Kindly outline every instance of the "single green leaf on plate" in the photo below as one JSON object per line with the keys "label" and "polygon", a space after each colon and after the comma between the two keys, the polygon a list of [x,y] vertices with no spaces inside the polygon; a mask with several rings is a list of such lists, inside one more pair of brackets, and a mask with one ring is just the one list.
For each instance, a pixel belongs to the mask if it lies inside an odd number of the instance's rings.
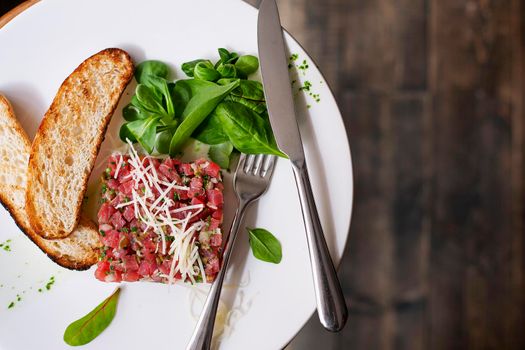
{"label": "single green leaf on plate", "polygon": [[66,329],[63,336],[64,341],[69,345],[74,346],[84,345],[90,342],[103,332],[111,323],[115,315],[120,292],[120,288],[117,288],[111,295],[85,316],[71,323]]}
{"label": "single green leaf on plate", "polygon": [[186,62],[182,64],[181,68],[185,74],[189,77],[194,77],[194,69],[196,65],[200,62],[207,61],[203,59],[198,59],[192,61]]}
{"label": "single green leaf on plate", "polygon": [[138,83],[140,84],[144,83],[144,78],[148,76],[154,76],[163,78],[167,78],[169,74],[169,69],[167,65],[162,62],[155,60],[150,60],[139,63],[135,70],[135,77]]}
{"label": "single green leaf on plate", "polygon": [[139,120],[127,123],[126,126],[129,132],[140,144],[150,155],[152,153],[155,146],[156,132],[157,125],[158,125],[161,117],[152,117],[143,120]]}
{"label": "single green leaf on plate", "polygon": [[257,228],[251,229],[247,228],[249,233],[249,241],[252,251],[253,255],[258,259],[263,261],[272,263],[279,264],[282,259],[282,248],[280,243],[274,235],[265,229],[261,228]]}
{"label": "single green leaf on plate", "polygon": [[147,115],[137,107],[131,103],[124,107],[122,111],[123,117],[126,121],[133,121],[147,118]]}
{"label": "single green leaf on plate", "polygon": [[222,64],[218,66],[217,71],[223,79],[224,78],[236,78],[237,74],[236,70],[235,65],[227,63],[228,64]]}
{"label": "single green leaf on plate", "polygon": [[239,57],[235,64],[235,66],[237,70],[240,75],[248,76],[253,73],[256,72],[259,67],[259,62],[258,58],[252,55],[244,55]]}
{"label": "single green leaf on plate", "polygon": [[144,84],[139,84],[136,88],[136,96],[141,108],[153,113],[161,115],[168,115],[162,104],[162,97],[155,94],[154,90],[148,86]]}
{"label": "single green leaf on plate", "polygon": [[226,96],[235,88],[236,88],[240,82],[236,81],[224,86],[221,86],[213,83],[206,88],[199,89],[198,93],[191,98],[186,107],[183,113],[183,120],[177,129],[170,143],[170,154],[173,156],[179,152],[182,146],[197,128],[215,108],[222,100]]}
{"label": "single green leaf on plate", "polygon": [[215,111],[223,127],[224,132],[226,133],[236,149],[243,153],[250,154],[271,154],[286,158],[288,157],[279,150],[276,143],[269,123],[251,109],[239,103],[230,101],[223,101],[217,106]]}
{"label": "single green leaf on plate", "polygon": [[210,81],[212,82],[218,80],[221,76],[219,72],[215,69],[211,61],[208,60],[204,61],[198,62],[194,69],[194,78],[197,79],[201,80]]}
{"label": "single green leaf on plate", "polygon": [[233,151],[233,145],[228,141],[226,142],[210,146],[208,153],[209,156],[212,161],[218,164],[221,168],[225,169],[229,169],[230,157]]}

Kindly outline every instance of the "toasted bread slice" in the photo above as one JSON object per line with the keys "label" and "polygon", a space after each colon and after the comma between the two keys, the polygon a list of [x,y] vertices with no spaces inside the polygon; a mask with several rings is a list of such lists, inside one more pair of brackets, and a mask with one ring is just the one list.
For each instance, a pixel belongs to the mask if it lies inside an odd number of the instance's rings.
{"label": "toasted bread slice", "polygon": [[88,219],[81,218],[79,224],[70,236],[64,239],[50,240],[43,239],[32,230],[25,208],[25,196],[27,181],[27,167],[31,145],[27,136],[15,117],[13,111],[6,98],[0,95],[0,155],[1,159],[0,176],[0,201],[10,213],[21,230],[50,258],[61,266],[71,269],[81,270],[86,269],[97,262],[101,243],[99,239],[96,225]]}
{"label": "toasted bread slice", "polygon": [[38,130],[31,148],[28,172],[28,183],[26,191],[26,208],[31,225],[40,236],[49,239],[66,238],[77,225],[80,215],[80,209],[86,190],[89,177],[92,170],[109,121],[125,88],[133,76],[134,67],[131,59],[125,51],[118,49],[106,49],[87,59],[66,79],[58,91]]}

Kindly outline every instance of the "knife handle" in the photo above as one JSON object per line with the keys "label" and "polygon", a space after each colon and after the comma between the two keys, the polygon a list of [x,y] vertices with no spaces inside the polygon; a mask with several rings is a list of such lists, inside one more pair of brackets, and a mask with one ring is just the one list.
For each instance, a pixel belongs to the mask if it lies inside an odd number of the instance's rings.
{"label": "knife handle", "polygon": [[328,330],[334,332],[340,331],[344,326],[348,317],[348,313],[344,297],[325,239],[322,227],[319,218],[307,170],[306,162],[292,163],[300,201],[305,226],[313,277],[319,319],[322,325]]}

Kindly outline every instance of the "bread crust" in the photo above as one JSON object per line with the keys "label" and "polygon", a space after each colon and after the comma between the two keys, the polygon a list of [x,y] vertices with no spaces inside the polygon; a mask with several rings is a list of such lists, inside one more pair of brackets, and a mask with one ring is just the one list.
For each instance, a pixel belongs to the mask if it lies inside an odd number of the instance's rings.
{"label": "bread crust", "polygon": [[[124,50],[111,48],[97,53],[86,60],[63,82],[43,120],[39,127],[31,148],[28,171],[28,183],[26,191],[26,208],[32,228],[40,236],[47,239],[55,239],[67,237],[78,223],[80,218],[80,211],[83,198],[87,189],[87,183],[106,132],[110,120],[126,87],[133,76],[134,65],[130,57]],[[74,198],[70,204],[74,211],[65,215],[59,215],[59,209],[51,205],[53,196],[45,185],[46,181],[45,176],[54,171],[53,176],[67,176],[67,174],[56,174],[56,169],[42,169],[44,162],[43,157],[53,157],[53,155],[44,154],[47,148],[49,154],[51,133],[56,133],[61,123],[67,122],[68,115],[64,115],[60,112],[64,107],[73,108],[76,115],[80,115],[80,108],[94,102],[102,105],[109,100],[106,113],[96,122],[96,136],[92,144],[83,146],[89,147],[89,153],[87,166],[85,170],[75,182],[80,183],[80,189],[73,194]],[[110,62],[118,72],[118,86],[112,90],[111,96],[94,96],[84,81],[78,82],[94,65]],[[98,76],[88,77],[94,81],[87,82],[103,84],[105,77],[102,71]],[[61,135],[63,142],[57,142],[67,148],[69,142],[73,140]],[[79,99],[74,101],[65,99],[67,95],[76,93]],[[67,157],[78,157],[72,151]],[[49,212],[46,216],[43,206]],[[84,123],[87,128],[87,121],[79,121]],[[80,132],[89,132],[85,129]],[[48,215],[50,211],[53,215]]]}
{"label": "bread crust", "polygon": [[[62,240],[49,241],[41,237],[34,232],[30,225],[25,211],[25,207],[16,204],[14,198],[16,192],[20,193],[22,198],[24,198],[25,192],[25,186],[13,186],[0,181],[0,202],[12,216],[15,222],[22,232],[34,243],[38,246],[40,250],[56,263],[63,267],[74,270],[86,270],[98,261],[99,250],[102,245],[98,239],[98,234],[96,225],[88,219],[81,217],[79,227],[75,230],[83,230],[89,241],[81,242],[82,235],[75,232],[69,237]],[[28,157],[31,145],[26,133],[18,122],[14,114],[12,107],[7,99],[0,94],[0,106],[6,109],[7,113],[2,113],[0,108],[0,119],[5,120],[13,135],[16,135],[21,146],[19,150],[19,154],[24,154]],[[77,255],[70,254],[71,250],[77,252]],[[10,174],[15,177],[18,174]],[[53,247],[57,243],[59,247]]]}

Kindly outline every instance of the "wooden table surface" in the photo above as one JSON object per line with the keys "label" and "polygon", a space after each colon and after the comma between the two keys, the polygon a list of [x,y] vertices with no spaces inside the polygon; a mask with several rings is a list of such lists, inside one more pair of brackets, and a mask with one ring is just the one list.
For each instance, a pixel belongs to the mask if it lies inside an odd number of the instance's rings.
{"label": "wooden table surface", "polygon": [[[349,323],[342,333],[335,335],[323,331],[314,316],[292,343],[289,349],[525,349],[524,236],[524,106],[524,1],[515,0],[280,0],[279,4],[284,25],[316,60],[332,87],[343,113],[353,155],[355,174],[355,201],[350,240],[340,272],[350,311]],[[0,0],[0,13],[6,12],[21,1]],[[259,0],[248,0],[256,6]]]}

